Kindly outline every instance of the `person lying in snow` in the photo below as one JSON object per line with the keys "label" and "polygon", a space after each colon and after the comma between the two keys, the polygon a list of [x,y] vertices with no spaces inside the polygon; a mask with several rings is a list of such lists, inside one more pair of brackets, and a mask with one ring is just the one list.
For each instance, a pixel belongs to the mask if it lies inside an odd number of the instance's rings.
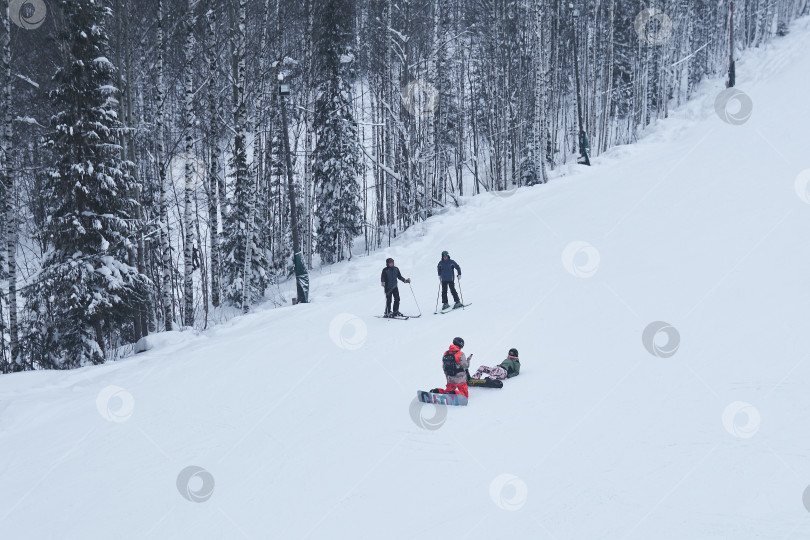
{"label": "person lying in snow", "polygon": [[431,390],[430,393],[451,394],[460,394],[469,398],[467,380],[467,371],[469,368],[469,360],[461,350],[464,345],[464,340],[459,337],[454,338],[453,343],[444,354],[442,359],[444,372],[446,376],[447,384],[445,389],[436,388]]}
{"label": "person lying in snow", "polygon": [[511,348],[508,352],[508,356],[502,363],[497,366],[492,367],[486,366],[480,366],[472,378],[480,380],[485,373],[490,378],[498,380],[504,380],[518,375],[520,370],[520,363],[517,349]]}

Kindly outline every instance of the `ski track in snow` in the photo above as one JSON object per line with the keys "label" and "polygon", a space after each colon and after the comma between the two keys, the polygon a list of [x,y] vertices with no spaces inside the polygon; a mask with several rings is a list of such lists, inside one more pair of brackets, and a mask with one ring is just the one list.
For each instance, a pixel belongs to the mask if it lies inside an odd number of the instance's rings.
{"label": "ski track in snow", "polygon": [[[801,498],[810,481],[807,380],[810,376],[809,204],[796,195],[796,175],[810,167],[810,99],[808,93],[810,18],[793,23],[789,36],[750,52],[738,63],[738,88],[752,97],[752,118],[740,127],[722,122],[713,110],[723,79],[706,80],[697,96],[655,127],[636,145],[614,148],[587,168],[571,166],[545,186],[522,189],[507,197],[478,196],[407,231],[391,248],[313,273],[312,304],[260,311],[199,334],[157,334],[155,349],[119,363],[71,371],[13,374],[0,379],[0,536],[10,539],[83,538],[411,538],[451,534],[465,538],[612,539],[810,538],[810,515]],[[468,407],[423,407],[420,415],[437,429],[421,429],[410,415],[416,390],[442,385],[441,354],[457,334],[464,338],[474,365],[500,363],[511,346],[520,349],[522,373],[499,389],[471,389]],[[388,255],[412,282],[423,317],[395,323],[374,317],[385,305],[377,279]],[[473,306],[448,318],[432,315],[438,286],[435,267],[444,248],[462,265],[461,293]],[[201,466],[215,483],[209,499],[194,503],[179,495],[178,476],[188,466]],[[677,351],[659,334],[655,344],[665,353],[654,357],[641,341],[645,327],[657,321],[669,323],[679,334]],[[199,474],[187,485],[205,499],[210,478]],[[416,313],[412,291],[401,283],[402,311]]]}

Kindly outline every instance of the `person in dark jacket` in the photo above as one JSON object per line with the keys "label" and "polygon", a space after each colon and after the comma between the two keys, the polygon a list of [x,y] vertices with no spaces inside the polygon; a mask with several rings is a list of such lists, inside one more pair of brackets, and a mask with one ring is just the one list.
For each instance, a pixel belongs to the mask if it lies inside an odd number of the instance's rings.
{"label": "person in dark jacket", "polygon": [[457,272],[460,281],[461,271],[460,267],[455,261],[451,259],[447,251],[443,251],[441,259],[437,266],[438,274],[442,289],[442,310],[446,310],[450,307],[448,301],[447,291],[449,287],[453,297],[454,301],[453,309],[462,307],[454,283],[455,277],[454,268]]}
{"label": "person in dark jacket", "polygon": [[[411,282],[410,278],[403,278],[398,268],[394,264],[394,258],[388,258],[386,261],[386,267],[382,270],[381,277],[381,284],[385,290],[386,300],[385,317],[403,316],[399,311],[400,298],[397,280],[407,283]],[[393,312],[391,309],[391,303],[393,297]]]}
{"label": "person in dark jacket", "polygon": [[520,369],[520,363],[517,349],[511,348],[508,352],[508,356],[502,363],[497,366],[492,367],[486,366],[480,366],[472,378],[479,379],[485,374],[490,378],[498,380],[502,380],[519,375]]}

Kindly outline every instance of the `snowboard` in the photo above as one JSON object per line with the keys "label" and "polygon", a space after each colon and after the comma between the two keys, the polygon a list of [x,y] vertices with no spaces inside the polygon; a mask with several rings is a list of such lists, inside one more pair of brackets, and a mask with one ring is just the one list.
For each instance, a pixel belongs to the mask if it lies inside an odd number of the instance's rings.
{"label": "snowboard", "polygon": [[445,310],[440,310],[433,313],[435,314],[445,314],[465,308],[471,305],[471,303],[467,303],[457,308],[452,308]]}
{"label": "snowboard", "polygon": [[426,403],[460,406],[466,406],[468,403],[468,398],[461,394],[441,394],[422,391],[417,391],[417,397],[421,402]]}
{"label": "snowboard", "polygon": [[499,380],[487,378],[479,379],[472,378],[468,378],[467,383],[469,387],[499,388],[503,388],[503,381]]}

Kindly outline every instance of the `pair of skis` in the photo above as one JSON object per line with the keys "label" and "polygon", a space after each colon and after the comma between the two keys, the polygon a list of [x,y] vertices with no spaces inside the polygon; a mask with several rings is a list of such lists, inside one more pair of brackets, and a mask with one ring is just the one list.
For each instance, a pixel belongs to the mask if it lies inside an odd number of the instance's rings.
{"label": "pair of skis", "polygon": [[[407,320],[410,318],[417,318],[421,317],[421,314],[417,315],[409,315],[395,316],[375,315],[375,317],[379,318],[401,320]],[[434,314],[446,314],[460,309],[465,308],[471,305],[471,303],[461,305],[457,308],[453,308],[434,312]]]}
{"label": "pair of skis", "polygon": [[463,304],[458,307],[454,308],[449,308],[445,310],[443,310],[435,311],[434,314],[445,314],[453,312],[467,307],[471,305],[471,303],[466,303],[468,304]]}
{"label": "pair of skis", "polygon": [[375,315],[376,318],[379,318],[391,320],[407,320],[410,318],[417,318],[421,317],[421,314],[417,315],[405,315],[397,316]]}
{"label": "pair of skis", "polygon": [[[381,316],[376,314],[375,317],[380,318],[391,320],[393,319],[398,320],[407,320],[411,318],[419,318],[422,314],[420,309],[414,292],[412,286],[410,286],[411,291],[419,311],[419,315],[405,315],[393,316],[387,313]],[[387,303],[387,309],[390,305],[390,303]]]}

